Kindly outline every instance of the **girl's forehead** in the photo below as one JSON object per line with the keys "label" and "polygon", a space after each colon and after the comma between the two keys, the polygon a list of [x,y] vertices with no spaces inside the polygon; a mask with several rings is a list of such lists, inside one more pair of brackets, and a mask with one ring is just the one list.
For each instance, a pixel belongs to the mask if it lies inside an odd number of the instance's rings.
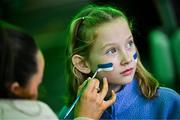
{"label": "girl's forehead", "polygon": [[132,34],[128,24],[126,20],[118,18],[118,19],[113,20],[109,22],[105,23],[98,27],[95,31],[96,36],[96,40],[97,42],[100,41],[104,42],[109,41],[117,41],[126,40],[126,39],[130,37],[128,36],[132,36]]}
{"label": "girl's forehead", "polygon": [[[127,31],[125,30],[129,31],[130,29],[128,24],[126,20],[122,18],[118,18],[114,19],[110,21],[106,22],[102,24],[97,27],[96,26],[95,32],[97,33],[101,33],[103,29],[103,33],[104,31],[108,32],[113,31],[119,31],[120,30]],[[127,29],[124,29],[125,28]]]}

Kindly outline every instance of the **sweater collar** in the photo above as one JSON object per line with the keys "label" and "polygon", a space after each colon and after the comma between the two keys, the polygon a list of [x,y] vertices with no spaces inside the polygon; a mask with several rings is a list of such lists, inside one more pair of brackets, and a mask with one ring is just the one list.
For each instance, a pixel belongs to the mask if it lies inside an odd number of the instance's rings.
{"label": "sweater collar", "polygon": [[132,82],[131,82],[128,84],[124,85],[124,87],[115,95],[117,95],[116,102],[114,103],[115,111],[116,109],[119,113],[120,111],[123,112],[125,110],[136,100],[139,93],[138,81],[135,79],[133,79]]}

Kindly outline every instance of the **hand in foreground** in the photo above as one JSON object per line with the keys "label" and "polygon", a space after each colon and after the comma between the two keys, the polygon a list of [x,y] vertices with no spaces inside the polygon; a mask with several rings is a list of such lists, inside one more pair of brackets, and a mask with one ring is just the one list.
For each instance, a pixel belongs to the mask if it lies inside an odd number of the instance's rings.
{"label": "hand in foreground", "polygon": [[115,102],[116,98],[116,95],[113,90],[112,92],[112,96],[109,100],[105,101],[104,98],[105,98],[108,91],[108,83],[106,78],[103,78],[103,86],[101,91],[99,91],[99,80],[95,79],[89,79],[84,82],[79,88],[78,90],[78,94],[83,91],[82,95],[78,104],[76,105],[74,113],[74,117],[86,117],[97,120],[98,119],[99,119],[104,111]]}

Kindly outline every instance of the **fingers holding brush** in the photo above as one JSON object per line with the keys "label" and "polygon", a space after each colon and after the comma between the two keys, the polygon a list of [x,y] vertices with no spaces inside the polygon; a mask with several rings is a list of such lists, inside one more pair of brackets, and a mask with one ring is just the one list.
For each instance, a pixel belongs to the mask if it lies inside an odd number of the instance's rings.
{"label": "fingers holding brush", "polygon": [[[111,105],[115,102],[116,96],[114,92],[112,92],[112,96],[109,100],[105,101],[104,99],[108,91],[108,83],[106,78],[104,78],[103,81],[103,85],[101,91],[99,91],[99,80],[95,79],[92,79],[88,80],[87,85],[84,89],[84,90],[80,99],[80,100],[75,108],[74,115],[76,117],[86,117],[90,118],[95,119],[95,120],[100,118],[103,112]],[[84,86],[85,86],[84,83],[81,85]],[[81,86],[80,88],[82,88]]]}

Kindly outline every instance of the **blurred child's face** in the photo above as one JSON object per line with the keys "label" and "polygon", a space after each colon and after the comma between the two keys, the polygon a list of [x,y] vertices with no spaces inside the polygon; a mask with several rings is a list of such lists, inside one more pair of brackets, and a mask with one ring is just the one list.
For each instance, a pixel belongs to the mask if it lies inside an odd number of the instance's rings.
{"label": "blurred child's face", "polygon": [[95,34],[97,35],[95,43],[90,52],[89,61],[88,61],[92,71],[95,72],[96,69],[98,64],[102,64],[110,62],[114,63],[113,64],[113,71],[107,72],[99,72],[96,77],[97,78],[101,80],[103,77],[107,77],[109,84],[114,85],[121,85],[126,84],[131,82],[134,76],[136,68],[136,63],[134,59],[133,60],[133,56],[136,52],[136,49],[134,43],[132,34],[130,29],[127,23],[124,19],[120,18],[118,18],[110,22],[103,24],[99,27],[96,29]]}
{"label": "blurred child's face", "polygon": [[44,69],[44,59],[42,54],[40,53],[42,52],[38,52],[37,55],[37,61],[38,69],[37,73],[34,74],[25,87],[23,87],[22,91],[23,91],[21,95],[21,97],[31,99],[37,99],[38,95],[38,88],[42,80],[43,73]]}

